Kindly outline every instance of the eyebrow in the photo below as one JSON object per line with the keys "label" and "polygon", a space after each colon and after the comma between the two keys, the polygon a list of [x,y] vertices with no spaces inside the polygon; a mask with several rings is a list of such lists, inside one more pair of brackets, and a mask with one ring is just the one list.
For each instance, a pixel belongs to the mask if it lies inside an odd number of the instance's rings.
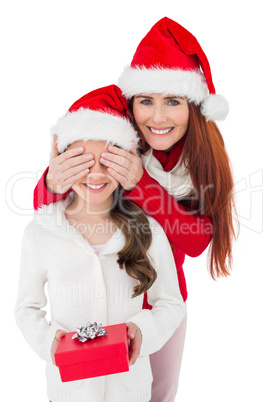
{"label": "eyebrow", "polygon": [[138,98],[143,98],[154,99],[152,97],[145,95],[139,95],[135,97]]}
{"label": "eyebrow", "polygon": [[[183,97],[179,96],[175,96],[175,95],[173,96],[166,96],[162,98],[164,99],[168,99],[166,100],[173,99],[183,99]],[[138,98],[143,98],[152,99],[154,98],[147,95],[139,95],[135,97]]]}

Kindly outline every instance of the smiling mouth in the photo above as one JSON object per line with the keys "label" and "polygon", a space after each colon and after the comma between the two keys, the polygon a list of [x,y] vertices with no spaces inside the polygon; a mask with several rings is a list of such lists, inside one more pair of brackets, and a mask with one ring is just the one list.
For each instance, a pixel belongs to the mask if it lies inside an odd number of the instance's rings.
{"label": "smiling mouth", "polygon": [[154,134],[158,135],[162,135],[170,133],[173,129],[175,127],[171,127],[164,129],[155,129],[151,127],[148,127],[149,130]]}
{"label": "smiling mouth", "polygon": [[107,184],[108,183],[94,185],[94,184],[85,183],[85,186],[90,189],[94,190],[98,190],[104,188]]}

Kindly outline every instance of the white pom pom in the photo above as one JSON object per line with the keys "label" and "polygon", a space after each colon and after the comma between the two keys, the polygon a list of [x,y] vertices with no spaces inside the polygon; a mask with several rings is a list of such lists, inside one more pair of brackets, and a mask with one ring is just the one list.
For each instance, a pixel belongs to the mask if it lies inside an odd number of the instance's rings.
{"label": "white pom pom", "polygon": [[201,112],[207,119],[208,120],[214,121],[219,120],[223,120],[227,117],[229,110],[229,105],[226,99],[221,95],[210,95],[202,102],[201,107]]}

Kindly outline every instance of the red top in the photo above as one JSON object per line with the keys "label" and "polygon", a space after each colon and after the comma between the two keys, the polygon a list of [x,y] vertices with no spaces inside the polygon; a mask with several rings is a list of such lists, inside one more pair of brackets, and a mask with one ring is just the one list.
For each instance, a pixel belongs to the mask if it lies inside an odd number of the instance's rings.
{"label": "red top", "polygon": [[[212,238],[212,227],[211,220],[206,216],[197,215],[185,210],[176,200],[165,191],[157,181],[150,177],[145,168],[143,175],[140,181],[132,191],[125,191],[125,196],[143,209],[145,213],[153,217],[163,227],[171,245],[176,265],[180,289],[184,302],[187,298],[187,290],[185,278],[183,270],[183,265],[185,258],[185,254],[194,257],[198,256],[206,249]],[[69,192],[62,195],[56,195],[49,193],[45,184],[46,170],[39,181],[34,191],[34,209],[38,209],[42,205],[47,205],[65,198]],[[162,151],[154,151],[153,154],[161,163],[165,171],[170,171],[176,164],[180,156],[185,141],[183,137],[173,148],[169,156]],[[144,307],[150,308],[145,298]]]}

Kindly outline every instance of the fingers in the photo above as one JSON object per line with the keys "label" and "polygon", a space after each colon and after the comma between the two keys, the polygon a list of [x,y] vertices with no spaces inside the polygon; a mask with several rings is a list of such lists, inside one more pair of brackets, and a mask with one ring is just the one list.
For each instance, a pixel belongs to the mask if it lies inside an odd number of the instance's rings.
{"label": "fingers", "polygon": [[89,161],[82,163],[83,162],[81,161],[85,159],[78,158],[80,159],[80,163],[78,165],[74,165],[79,162],[73,160],[69,160],[67,161],[63,164],[54,168],[54,174],[57,175],[57,180],[64,185],[68,184],[72,185],[78,181],[78,180],[84,176],[89,173],[89,169],[95,164],[94,160]]}
{"label": "fingers", "polygon": [[124,157],[112,154],[113,153],[107,154],[108,153],[103,153],[101,159],[100,157],[100,162],[107,167],[110,167],[118,171],[120,167],[125,169],[123,170],[126,170],[131,171],[133,167],[133,162],[131,162],[127,159]]}
{"label": "fingers", "polygon": [[100,161],[103,165],[107,167],[107,172],[113,176],[115,180],[116,180],[125,188],[129,185],[134,181],[135,181],[135,174],[132,174],[135,172],[134,167],[132,171],[130,165],[134,164],[128,161],[123,157],[111,154],[107,155],[109,154],[104,153],[103,156],[109,157],[109,161],[103,158],[100,159]]}
{"label": "fingers", "polygon": [[53,136],[53,141],[52,146],[50,159],[52,159],[56,158],[59,154],[57,146],[57,136],[55,133]]}
{"label": "fingers", "polygon": [[87,165],[86,167],[92,166],[94,162],[93,155],[91,154],[83,154],[85,155],[75,156],[71,156],[69,157],[65,160],[63,162],[57,161],[57,169],[63,172],[76,166],[78,166],[79,171],[80,170],[84,168],[85,168],[86,163]]}
{"label": "fingers", "polygon": [[63,330],[59,329],[58,329],[55,334],[55,337],[52,344],[51,351],[51,356],[53,364],[55,364],[55,356],[54,356],[58,346],[60,340],[67,332]]}
{"label": "fingers", "polygon": [[124,165],[119,164],[106,160],[105,161],[102,157],[99,161],[103,164],[108,168],[110,168],[115,171],[119,173],[123,176],[130,179],[130,181],[133,180],[134,177],[131,171],[131,169],[129,169]]}
{"label": "fingers", "polygon": [[95,163],[93,162],[89,167],[89,164],[88,163],[80,165],[74,168],[67,170],[66,171],[62,173],[61,178],[63,185],[67,185],[68,183],[71,187],[74,184],[83,177],[89,173],[90,166],[91,166]]}
{"label": "fingers", "polygon": [[129,360],[130,365],[133,365],[136,361],[140,353],[142,338],[140,329],[133,323],[128,323],[127,325],[128,329],[127,333],[128,337],[130,340],[130,362]]}
{"label": "fingers", "polygon": [[[109,145],[108,147],[108,151],[111,155],[112,154],[123,157],[124,159],[128,160],[133,163],[135,162],[136,156],[129,152],[123,149],[119,148],[115,146]],[[110,154],[109,156],[111,156]],[[105,160],[105,157],[104,158]]]}
{"label": "fingers", "polygon": [[[57,161],[58,164],[62,164],[67,161],[71,159],[74,159],[82,156],[80,155],[83,154],[84,150],[84,148],[82,147],[78,147],[76,148],[70,149],[64,152],[58,156]],[[93,158],[93,155],[91,154],[84,154],[84,159],[88,159],[89,160]]]}
{"label": "fingers", "polygon": [[139,157],[139,154],[137,153],[136,144],[134,140],[132,142],[131,140],[132,146],[131,151],[129,152],[123,149],[119,148],[115,146],[110,145],[108,146],[108,150],[110,153],[114,153],[114,154],[123,156],[123,157],[128,159],[133,162],[134,162],[135,158],[133,157]]}
{"label": "fingers", "polygon": [[129,339],[133,339],[135,337],[136,329],[138,328],[134,323],[130,322],[128,323],[127,324],[127,334]]}
{"label": "fingers", "polygon": [[[89,173],[89,168],[83,169],[85,170],[80,171],[72,176],[69,176],[68,171],[67,171],[63,174],[57,174],[53,175],[53,173],[48,172],[47,176],[46,177],[46,185],[48,189],[51,193],[58,194],[63,194],[67,192],[73,185]],[[80,169],[80,167],[77,168]]]}
{"label": "fingers", "polygon": [[134,141],[132,151],[135,153],[131,153],[125,150],[118,148],[115,146],[108,146],[108,152],[102,153],[102,157],[100,160],[103,165],[107,167],[107,171],[113,178],[119,182],[124,189],[128,190],[132,190],[137,184],[141,179],[143,175],[143,170],[141,158],[139,156],[136,152],[135,147],[135,143]]}
{"label": "fingers", "polygon": [[56,332],[55,337],[55,339],[59,342],[62,337],[65,336],[67,332],[63,330],[58,329]]}
{"label": "fingers", "polygon": [[68,150],[53,159],[51,159],[48,173],[46,177],[46,185],[48,189],[51,193],[58,194],[63,194],[70,189],[71,186],[87,174],[89,173],[89,168],[94,165],[93,154],[81,154],[85,149],[81,147]]}
{"label": "fingers", "polygon": [[126,169],[124,169],[120,167],[118,169],[118,164],[115,168],[113,164],[109,164],[111,167],[108,168],[107,171],[115,180],[119,182],[124,189],[130,191],[134,189],[141,178],[143,174],[143,170],[142,169],[140,174],[136,174],[133,172]]}
{"label": "fingers", "polygon": [[[135,183],[133,184],[131,180],[132,177],[130,177],[126,174],[125,176],[122,172],[120,173],[119,173],[111,168],[108,168],[107,171],[116,181],[120,183],[122,187],[126,190],[131,190],[135,187]],[[121,171],[124,169],[120,169]]]}
{"label": "fingers", "polygon": [[131,153],[136,156],[139,156],[137,152],[135,141],[133,139],[132,144],[132,146]]}

